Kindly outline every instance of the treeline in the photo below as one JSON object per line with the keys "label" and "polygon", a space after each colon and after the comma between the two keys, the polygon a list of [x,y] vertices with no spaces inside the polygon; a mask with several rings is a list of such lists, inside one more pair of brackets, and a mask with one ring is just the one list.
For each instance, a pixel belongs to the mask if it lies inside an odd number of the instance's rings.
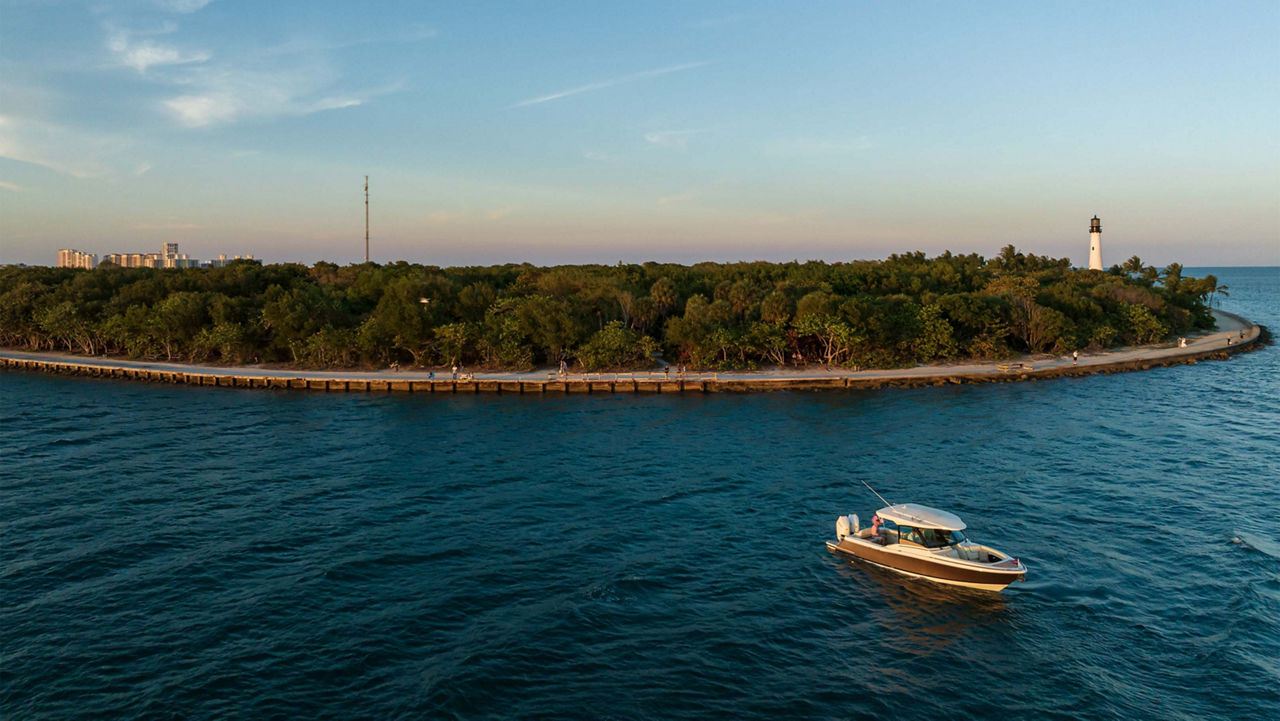
{"label": "treeline", "polygon": [[464,365],[513,369],[566,362],[585,370],[652,366],[654,354],[692,368],[741,368],[798,363],[856,367],[888,367],[963,358],[999,358],[1022,352],[1052,352],[1148,343],[1214,325],[1205,301],[1223,290],[1212,276],[1189,278],[1176,263],[1159,272],[1135,258],[1106,272],[1073,270],[1067,260],[1022,254],[1009,245],[994,259],[947,253],[932,259],[915,252],[867,262],[596,265],[544,267],[525,265],[446,268],[399,263],[340,266],[331,263],[263,265],[243,260],[219,269],[128,269],[105,265],[93,270],[9,267],[0,269],[0,344],[20,348],[212,363],[286,363],[310,367],[386,366],[391,363],[433,366]]}

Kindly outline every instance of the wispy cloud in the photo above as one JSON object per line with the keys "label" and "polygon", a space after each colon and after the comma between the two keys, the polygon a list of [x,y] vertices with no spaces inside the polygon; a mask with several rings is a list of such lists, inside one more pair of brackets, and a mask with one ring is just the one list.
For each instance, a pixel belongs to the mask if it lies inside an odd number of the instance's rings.
{"label": "wispy cloud", "polygon": [[196,12],[212,2],[214,0],[154,0],[155,4],[164,9],[173,12],[186,14]]}
{"label": "wispy cloud", "polygon": [[134,171],[134,175],[139,177],[150,171],[153,167],[148,163],[142,163],[136,167]]}
{"label": "wispy cloud", "polygon": [[135,40],[131,32],[124,30],[115,30],[108,39],[107,46],[120,63],[143,73],[153,66],[164,66],[206,62],[211,58],[210,54],[202,51],[184,52],[174,46],[160,43],[149,39]]}
{"label": "wispy cloud", "polygon": [[652,131],[644,134],[644,139],[650,144],[662,147],[683,149],[687,147],[688,142],[691,137],[708,131],[704,129],[690,129],[682,130]]}
{"label": "wispy cloud", "polygon": [[22,192],[23,188],[13,183],[8,182],[4,181],[0,181],[0,188],[12,192]]}
{"label": "wispy cloud", "polygon": [[608,88],[645,79],[688,70],[709,65],[710,61],[703,61],[660,68],[638,72],[580,86],[557,92],[520,101],[507,107],[509,109],[536,105],[580,94]]}
{"label": "wispy cloud", "polygon": [[129,143],[118,137],[92,134],[51,123],[31,119],[0,116],[0,157],[37,165],[78,178],[100,177],[112,174],[114,162]]}
{"label": "wispy cloud", "polygon": [[[171,89],[171,94],[157,103],[159,108],[181,126],[199,128],[241,121],[303,115],[359,106],[372,97],[401,90],[400,83],[356,90],[342,87],[341,76],[331,56],[333,50],[367,44],[409,42],[435,37],[435,30],[418,25],[380,36],[363,36],[335,41],[318,38],[296,39],[271,47],[215,55],[207,50],[186,48],[172,38],[157,39],[178,32],[178,25],[170,20],[159,27],[123,28],[108,23],[106,45],[118,64],[132,68],[157,85]],[[165,3],[169,9],[193,11],[207,3]]]}
{"label": "wispy cloud", "polygon": [[261,72],[240,70],[219,72],[192,78],[191,84],[197,91],[165,100],[162,104],[180,125],[193,128],[224,124],[244,119],[271,118],[289,115],[306,115],[318,112],[359,106],[364,102],[363,98],[348,96],[315,97],[315,88],[324,81],[307,71],[291,72]]}

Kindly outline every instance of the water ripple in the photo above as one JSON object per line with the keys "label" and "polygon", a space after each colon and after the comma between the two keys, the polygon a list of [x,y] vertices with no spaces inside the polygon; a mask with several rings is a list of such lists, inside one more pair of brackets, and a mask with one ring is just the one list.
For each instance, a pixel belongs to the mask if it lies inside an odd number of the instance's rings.
{"label": "water ripple", "polygon": [[[0,404],[9,411],[0,441],[0,715],[9,718],[706,718],[828,718],[922,716],[1071,718],[1266,718],[1275,710],[1280,679],[1280,455],[1280,354],[1273,349],[1216,363],[1042,383],[875,392],[688,397],[408,397],[263,393],[0,374]],[[1000,596],[942,587],[834,558],[823,547],[838,513],[875,510],[858,478],[870,479],[890,499],[932,503],[960,513],[979,536],[1026,559],[1031,577]],[[1244,313],[1280,328],[1280,277],[1217,270]]]}

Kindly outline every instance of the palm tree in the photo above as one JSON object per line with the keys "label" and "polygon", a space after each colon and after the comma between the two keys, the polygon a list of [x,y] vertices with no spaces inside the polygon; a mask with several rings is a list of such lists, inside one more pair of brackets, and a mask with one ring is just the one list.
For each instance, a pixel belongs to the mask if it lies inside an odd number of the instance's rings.
{"label": "palm tree", "polygon": [[1172,292],[1176,292],[1181,281],[1183,266],[1178,263],[1170,263],[1163,272],[1162,282],[1168,291]]}
{"label": "palm tree", "polygon": [[1135,254],[1122,265],[1122,269],[1129,274],[1136,277],[1142,273],[1144,267],[1140,258]]}
{"label": "palm tree", "polygon": [[1209,300],[1210,306],[1216,305],[1216,296],[1229,297],[1229,286],[1218,284],[1215,276],[1211,275],[1206,275],[1205,280],[1208,286]]}

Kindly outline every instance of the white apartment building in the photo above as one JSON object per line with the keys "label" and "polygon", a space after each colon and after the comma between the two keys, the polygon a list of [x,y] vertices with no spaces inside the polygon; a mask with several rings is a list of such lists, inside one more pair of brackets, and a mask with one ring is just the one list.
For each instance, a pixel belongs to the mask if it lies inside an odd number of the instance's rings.
{"label": "white apartment building", "polygon": [[93,269],[98,263],[98,258],[96,254],[87,253],[74,249],[60,249],[58,252],[58,267],[70,268]]}
{"label": "white apartment building", "polygon": [[[238,255],[229,258],[226,254],[222,254],[216,259],[202,263],[197,259],[179,251],[179,244],[166,242],[162,246],[161,252],[141,253],[112,253],[104,255],[102,260],[121,267],[134,268],[142,267],[151,268],[175,268],[222,267],[236,260],[253,260],[254,256],[250,254],[244,256]],[[98,256],[71,249],[59,250],[58,267],[94,268],[98,263]]]}

